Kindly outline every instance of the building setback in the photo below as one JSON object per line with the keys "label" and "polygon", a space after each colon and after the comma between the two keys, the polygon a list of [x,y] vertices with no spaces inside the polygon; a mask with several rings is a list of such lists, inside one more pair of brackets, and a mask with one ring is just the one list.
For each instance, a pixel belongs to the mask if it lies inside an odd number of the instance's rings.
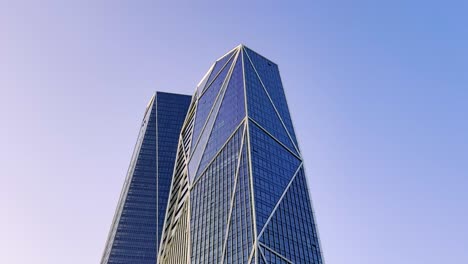
{"label": "building setback", "polygon": [[151,99],[146,109],[135,148],[120,197],[102,258],[100,264],[126,264],[130,263],[153,264],[157,263],[157,255],[167,204],[179,136],[192,96],[156,92]]}
{"label": "building setback", "polygon": [[216,61],[198,85],[186,116],[177,148],[177,154],[166,216],[159,251],[159,263],[177,264],[182,263],[309,263],[322,264],[323,260],[302,158],[291,119],[278,68],[276,64],[241,44]]}

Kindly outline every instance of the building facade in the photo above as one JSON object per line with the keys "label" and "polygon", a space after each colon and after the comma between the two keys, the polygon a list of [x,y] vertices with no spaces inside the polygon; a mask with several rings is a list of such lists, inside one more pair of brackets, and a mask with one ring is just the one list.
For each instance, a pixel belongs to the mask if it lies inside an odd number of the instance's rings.
{"label": "building facade", "polygon": [[159,263],[192,263],[309,263],[322,264],[323,260],[302,158],[291,119],[278,68],[276,64],[241,44],[223,56],[214,63],[197,87],[181,130],[165,221],[159,251]]}
{"label": "building facade", "polygon": [[157,263],[157,254],[164,221],[178,142],[181,129],[191,100],[191,96],[157,92],[150,101],[146,109],[137,141],[109,234],[102,259],[100,264],[126,264],[130,263],[151,264]]}

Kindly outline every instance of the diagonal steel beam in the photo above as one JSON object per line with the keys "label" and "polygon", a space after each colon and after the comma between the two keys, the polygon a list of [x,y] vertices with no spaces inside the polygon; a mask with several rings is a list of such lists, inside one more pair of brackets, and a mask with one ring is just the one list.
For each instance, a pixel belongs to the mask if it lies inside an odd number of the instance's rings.
{"label": "diagonal steel beam", "polygon": [[298,147],[297,147],[288,130],[285,125],[283,120],[271,98],[271,97],[268,92],[256,69],[247,52],[246,53],[247,57],[255,72],[258,78],[261,83],[264,90],[277,115],[281,122],[283,127],[297,152],[298,152],[300,156],[301,154]]}
{"label": "diagonal steel beam", "polygon": [[301,168],[302,168],[303,162],[301,162],[298,167],[296,171],[288,184],[285,189],[280,198],[276,204],[270,215],[264,225],[261,231],[258,236],[259,239],[267,227],[267,226],[271,220],[274,214],[278,208],[280,204],[284,198],[289,189]]}

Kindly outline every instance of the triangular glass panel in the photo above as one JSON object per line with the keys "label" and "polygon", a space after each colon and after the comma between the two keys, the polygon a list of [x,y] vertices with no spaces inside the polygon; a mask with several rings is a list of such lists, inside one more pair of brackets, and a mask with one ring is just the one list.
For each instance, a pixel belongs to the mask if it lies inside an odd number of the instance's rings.
{"label": "triangular glass panel", "polygon": [[[205,147],[212,128],[216,119],[216,116],[221,104],[222,94],[216,100],[215,104],[214,104],[212,112],[209,116],[201,135],[198,140],[198,142],[192,141],[192,151],[191,149],[192,154],[191,154],[188,168],[188,172],[190,181],[191,181],[195,178],[195,174],[199,166],[200,161],[204,152]],[[223,93],[223,91],[220,92]]]}
{"label": "triangular glass panel", "polygon": [[[191,239],[192,263],[220,263],[224,244],[220,241],[225,241],[227,221],[230,210],[232,197],[239,158],[242,142],[242,137],[238,136],[232,138],[215,159],[207,168],[193,186],[190,193],[191,197]],[[200,258],[204,255],[204,259]]]}
{"label": "triangular glass panel", "polygon": [[252,122],[249,122],[252,168],[254,187],[256,215],[257,226],[257,230],[261,230],[293,176],[299,167],[301,161]]}
{"label": "triangular glass panel", "polygon": [[275,63],[272,62],[255,52],[247,48],[245,48],[248,55],[259,75],[261,80],[263,83],[275,106],[279,113],[289,133],[297,147],[297,142],[288,107],[278,67]]}
{"label": "triangular glass panel", "polygon": [[249,256],[252,251],[254,238],[253,229],[253,221],[251,196],[251,190],[246,146],[244,145],[241,161],[239,169],[234,200],[230,219],[228,236],[227,240],[225,256],[225,263],[248,263]]}
{"label": "triangular glass panel", "polygon": [[226,91],[225,91],[222,103],[217,115],[216,120],[213,127],[198,170],[197,175],[205,168],[207,163],[211,160],[216,153],[244,118],[245,116],[244,87],[243,82],[242,59],[240,55],[237,60],[229,81]]}
{"label": "triangular glass panel", "polygon": [[276,254],[268,249],[264,247],[260,247],[262,250],[265,256],[267,263],[284,264],[288,264],[291,263],[285,260],[281,257]]}
{"label": "triangular glass panel", "polygon": [[[218,60],[215,64],[212,71],[211,72],[207,82],[208,86],[212,80],[213,80],[223,67],[224,66],[227,64],[228,60],[235,57],[235,53],[237,50],[237,48]],[[204,90],[203,88],[202,92]]]}
{"label": "triangular glass panel", "polygon": [[250,117],[282,143],[295,153],[298,154],[280,119],[266,93],[251,64],[244,53],[244,59],[245,77],[247,97],[248,113]]}
{"label": "triangular glass panel", "polygon": [[260,237],[260,242],[277,252],[288,259],[295,263],[309,263],[320,264],[322,263],[318,239],[317,236],[316,226],[314,222],[313,213],[309,196],[303,168],[301,168],[297,174],[275,212]]}
{"label": "triangular glass panel", "polygon": [[223,83],[229,70],[233,60],[232,57],[227,63],[220,73],[216,78],[201,96],[198,100],[197,108],[195,117],[193,133],[192,138],[192,145],[191,149],[193,151],[198,138],[209,114],[211,109],[214,104],[218,94],[219,94]]}

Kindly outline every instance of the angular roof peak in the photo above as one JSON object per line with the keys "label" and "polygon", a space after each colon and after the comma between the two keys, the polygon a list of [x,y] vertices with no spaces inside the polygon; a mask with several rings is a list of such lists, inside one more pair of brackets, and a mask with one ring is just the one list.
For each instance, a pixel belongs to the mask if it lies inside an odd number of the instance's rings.
{"label": "angular roof peak", "polygon": [[246,47],[246,45],[242,43],[240,43],[237,47],[242,49]]}

